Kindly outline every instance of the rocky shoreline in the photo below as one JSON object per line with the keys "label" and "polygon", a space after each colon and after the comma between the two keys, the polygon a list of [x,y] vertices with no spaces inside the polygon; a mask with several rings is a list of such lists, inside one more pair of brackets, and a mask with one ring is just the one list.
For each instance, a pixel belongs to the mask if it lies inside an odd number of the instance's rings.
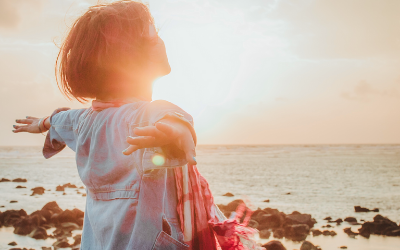
{"label": "rocky shoreline", "polygon": [[[10,227],[14,227],[14,233],[20,235],[27,236],[36,239],[42,239],[53,238],[57,240],[53,244],[54,249],[70,247],[74,250],[78,250],[80,245],[81,235],[75,235],[73,238],[75,243],[69,244],[69,238],[72,237],[72,231],[77,230],[82,230],[84,214],[84,212],[75,208],[72,210],[62,210],[55,201],[47,203],[41,210],[38,210],[28,215],[24,209],[18,210],[7,210],[3,212],[0,212],[0,226]],[[47,230],[53,228],[55,229],[52,234],[48,234]],[[52,250],[52,247],[42,247],[42,250]],[[10,242],[9,245],[12,246],[18,245],[14,242]],[[24,248],[18,248],[14,247],[13,250],[21,250]]]}
{"label": "rocky shoreline", "polygon": [[[323,230],[313,228],[317,221],[309,214],[305,214],[295,211],[290,214],[285,214],[277,209],[269,208],[259,208],[252,213],[248,226],[259,230],[260,239],[269,239],[272,234],[274,238],[280,239],[285,238],[294,241],[303,242],[299,250],[316,250],[321,248],[312,244],[311,242],[305,241],[308,235],[319,236],[321,235],[334,237],[338,234],[334,231],[325,229]],[[389,219],[378,214],[370,221],[359,223],[355,217],[348,217],[343,220],[341,218],[334,220],[330,217],[325,218],[328,224],[321,227],[328,228],[333,227],[328,223],[335,223],[337,226],[344,222],[350,225],[361,225],[357,232],[352,232],[350,227],[342,229],[348,236],[353,238],[358,235],[369,239],[371,234],[398,237],[400,236],[400,224],[398,225]],[[239,199],[233,201],[226,205],[220,204],[218,206],[228,219],[243,201]],[[268,250],[283,250],[287,249],[278,241],[274,240],[262,245]],[[366,208],[362,208],[359,206],[354,206],[355,212],[380,212],[377,208],[371,210]],[[342,246],[341,249],[346,249],[346,246]]]}
{"label": "rocky shoreline", "polygon": [[[334,220],[330,217],[325,218],[326,223],[321,229],[313,228],[317,221],[309,214],[301,213],[297,211],[287,214],[277,209],[267,207],[263,209],[259,208],[251,213],[248,226],[257,229],[261,240],[268,240],[272,236],[274,240],[269,241],[262,246],[269,250],[285,250],[284,245],[279,240],[284,238],[292,241],[301,243],[300,250],[314,250],[321,249],[305,239],[310,235],[317,237],[333,237],[338,234],[332,229],[334,224],[339,225],[345,223],[350,225],[342,230],[350,237],[355,238],[358,236],[368,238],[372,235],[383,235],[393,237],[400,236],[400,225],[379,214],[375,215],[372,221],[359,221],[354,217],[339,218]],[[81,235],[73,231],[78,230],[82,230],[84,214],[85,213],[77,208],[62,210],[55,201],[51,201],[40,209],[28,215],[24,209],[0,211],[0,227],[13,227],[15,234],[26,236],[35,239],[46,239],[50,238],[56,240],[51,247],[41,247],[42,250],[50,250],[62,248],[70,248],[73,250],[79,250]],[[237,199],[225,205],[221,204],[217,205],[227,218],[231,217],[236,212],[239,205],[244,203],[243,200]],[[68,183],[56,187],[56,191],[64,192],[66,188],[76,189],[77,194],[84,196],[79,190],[85,188]],[[379,213],[379,208],[371,209],[355,206],[353,210],[357,213]],[[31,196],[44,194],[46,190],[42,187],[31,188],[32,192]],[[18,248],[16,242],[9,242],[10,250],[33,250],[33,248]],[[1,178],[0,182],[27,182],[26,179],[19,178],[12,180]],[[352,231],[351,226],[359,225],[358,232]],[[233,194],[228,193],[223,196],[233,197]],[[27,188],[19,185],[15,188]],[[342,246],[341,249],[346,249],[346,246]],[[10,203],[14,203],[18,201],[10,201]],[[245,215],[241,219],[243,222]]]}

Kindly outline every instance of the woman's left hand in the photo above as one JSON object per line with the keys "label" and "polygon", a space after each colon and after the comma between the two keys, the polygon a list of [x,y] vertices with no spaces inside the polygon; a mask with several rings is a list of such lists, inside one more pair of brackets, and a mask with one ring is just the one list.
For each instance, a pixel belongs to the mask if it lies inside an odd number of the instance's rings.
{"label": "woman's left hand", "polygon": [[139,137],[127,137],[127,143],[131,144],[128,148],[123,151],[123,154],[128,155],[132,154],[135,151],[142,148],[161,147],[170,144],[175,144],[180,150],[184,151],[187,160],[189,164],[196,165],[197,163],[195,158],[196,154],[195,149],[195,144],[191,133],[189,129],[185,125],[178,121],[168,120],[170,119],[165,119],[161,121],[156,123],[155,126],[151,126],[141,127],[135,128],[134,133]]}
{"label": "woman's left hand", "polygon": [[[18,125],[13,125],[14,129],[13,132],[15,133],[24,132],[33,133],[37,133],[44,132],[44,129],[42,125],[38,123],[41,121],[41,118],[31,117],[32,116],[27,116],[26,119],[16,119],[16,123],[20,124]],[[40,125],[43,129],[42,131],[38,130]],[[21,124],[24,124],[22,127]]]}

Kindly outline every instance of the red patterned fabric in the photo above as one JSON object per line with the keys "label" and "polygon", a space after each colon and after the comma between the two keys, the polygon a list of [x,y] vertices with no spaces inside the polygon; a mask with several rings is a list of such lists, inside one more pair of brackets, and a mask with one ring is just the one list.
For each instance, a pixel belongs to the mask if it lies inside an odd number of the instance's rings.
{"label": "red patterned fabric", "polygon": [[[178,203],[177,210],[179,215],[182,232],[185,232],[185,216],[190,217],[192,237],[190,241],[184,242],[191,246],[191,250],[261,250],[265,248],[258,246],[252,238],[258,231],[255,229],[247,227],[252,211],[246,207],[244,203],[238,206],[235,219],[227,219],[217,215],[219,209],[215,206],[212,194],[207,181],[198,171],[196,166],[190,165],[186,167],[174,169],[177,188]],[[185,201],[190,203],[190,213],[188,216],[184,208]],[[188,181],[188,192],[184,192],[184,182]],[[239,223],[239,220],[243,215],[246,211],[243,223]],[[187,171],[188,178],[185,178],[184,171]]]}

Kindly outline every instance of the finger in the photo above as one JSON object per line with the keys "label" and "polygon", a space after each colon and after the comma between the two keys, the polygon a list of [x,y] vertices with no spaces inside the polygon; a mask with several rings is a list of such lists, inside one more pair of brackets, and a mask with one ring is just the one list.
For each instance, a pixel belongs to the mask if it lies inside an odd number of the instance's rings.
{"label": "finger", "polygon": [[26,119],[39,119],[39,118],[31,116],[26,116]]}
{"label": "finger", "polygon": [[171,138],[173,138],[175,137],[177,133],[176,129],[172,126],[168,124],[161,122],[157,122],[155,125],[157,129],[158,130],[162,132],[167,136]]}
{"label": "finger", "polygon": [[27,128],[26,127],[28,126],[19,126],[13,125],[16,127],[14,127],[15,129],[11,131],[15,133],[23,132],[27,132]]}
{"label": "finger", "polygon": [[129,155],[136,151],[138,149],[140,149],[135,145],[130,145],[128,148],[121,152],[125,155]]}
{"label": "finger", "polygon": [[182,149],[185,153],[186,159],[190,165],[197,165],[196,154],[195,145],[192,137],[191,136],[186,138],[184,142],[183,140]]}
{"label": "finger", "polygon": [[26,124],[30,124],[34,121],[31,119],[16,119],[16,123]]}
{"label": "finger", "polygon": [[129,137],[127,138],[127,142],[132,145],[136,146],[139,148],[147,148],[159,146],[159,145],[156,144],[156,140],[155,137],[147,136],[142,136],[138,137]]}
{"label": "finger", "polygon": [[165,136],[154,126],[147,126],[145,127],[138,127],[134,129],[134,133],[139,136],[150,136],[154,137]]}

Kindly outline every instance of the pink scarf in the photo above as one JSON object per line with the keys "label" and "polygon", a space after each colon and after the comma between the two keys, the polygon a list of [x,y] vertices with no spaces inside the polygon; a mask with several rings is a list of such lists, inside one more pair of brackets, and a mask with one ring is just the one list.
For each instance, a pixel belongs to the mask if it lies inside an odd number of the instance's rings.
{"label": "pink scarf", "polygon": [[[207,181],[199,172],[196,166],[189,164],[180,168],[174,168],[176,186],[178,201],[177,210],[185,243],[189,245],[191,250],[253,250],[264,249],[257,246],[250,238],[257,231],[246,227],[247,220],[244,225],[238,222],[242,214],[243,206],[239,206],[237,216],[233,219],[227,220],[215,204],[212,194]],[[92,103],[92,110],[99,111],[112,107],[119,107],[130,102],[120,101],[114,101],[106,102],[95,100]],[[249,212],[248,219],[251,214]]]}

